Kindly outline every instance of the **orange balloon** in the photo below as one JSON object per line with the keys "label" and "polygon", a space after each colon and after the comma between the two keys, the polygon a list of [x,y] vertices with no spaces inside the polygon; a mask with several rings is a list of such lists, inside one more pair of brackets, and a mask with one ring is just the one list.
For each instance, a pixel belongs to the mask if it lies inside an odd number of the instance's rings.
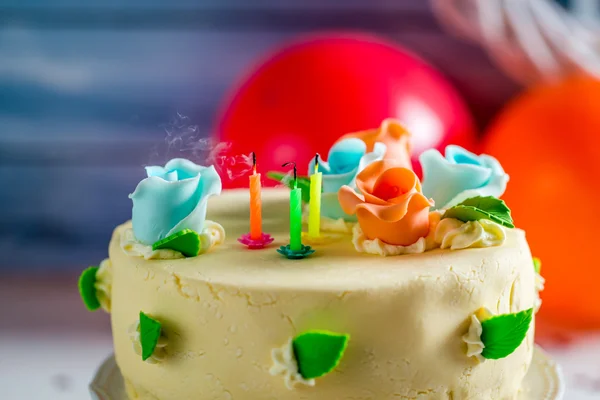
{"label": "orange balloon", "polygon": [[597,263],[600,252],[600,222],[597,216],[600,212],[600,81],[585,77],[574,77],[556,84],[536,87],[526,92],[506,107],[490,129],[483,149],[485,153],[496,156],[511,177],[504,198],[511,210],[516,226],[525,230],[533,255],[542,259],[542,274],[546,280],[546,286],[542,294],[543,303],[540,313],[541,317],[571,328],[600,328],[600,267]]}

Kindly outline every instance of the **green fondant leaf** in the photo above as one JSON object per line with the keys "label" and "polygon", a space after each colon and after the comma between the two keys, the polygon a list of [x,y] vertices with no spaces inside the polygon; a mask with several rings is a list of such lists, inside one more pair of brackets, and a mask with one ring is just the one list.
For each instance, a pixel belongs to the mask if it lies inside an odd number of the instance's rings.
{"label": "green fondant leaf", "polygon": [[492,196],[484,197],[479,196],[468,199],[457,205],[446,210],[442,218],[454,218],[464,222],[481,220],[482,219],[487,219],[510,228],[514,228],[513,220],[510,214],[510,210],[507,206],[504,201]]}
{"label": "green fondant leaf", "polygon": [[293,349],[298,365],[299,373],[306,379],[318,378],[327,374],[333,370],[339,363],[346,349],[349,339],[349,335],[336,333],[327,331],[313,330],[301,334],[293,339]]}
{"label": "green fondant leaf", "polygon": [[190,229],[185,229],[156,242],[152,246],[152,250],[169,249],[177,251],[188,257],[194,257],[198,255],[201,248],[201,244],[199,236],[196,232]]}
{"label": "green fondant leaf", "polygon": [[140,318],[140,339],[142,351],[142,360],[144,361],[150,357],[153,353],[156,347],[159,338],[161,334],[161,323],[154,319],[148,316],[140,310],[139,320]]}
{"label": "green fondant leaf", "polygon": [[532,322],[533,308],[518,313],[506,314],[494,316],[482,322],[482,331],[481,340],[485,346],[481,355],[487,359],[498,359],[506,357],[514,352],[520,345],[524,339]]}
{"label": "green fondant leaf", "polygon": [[89,311],[93,311],[97,310],[101,306],[96,294],[95,284],[96,280],[96,274],[98,270],[98,267],[91,266],[84,270],[79,277],[78,284],[80,295],[86,307]]}
{"label": "green fondant leaf", "polygon": [[541,272],[541,261],[539,258],[535,257],[533,257],[533,259],[534,269],[537,274],[540,274]]}
{"label": "green fondant leaf", "polygon": [[[297,176],[297,187],[302,189],[302,201],[305,203],[309,203],[310,199],[310,178],[301,176]],[[285,179],[290,175],[279,172],[273,171],[267,172],[267,177],[278,182],[282,183],[287,186],[291,189],[293,188],[293,179]]]}
{"label": "green fondant leaf", "polygon": [[481,195],[476,197],[470,198],[465,200],[459,204],[466,206],[471,206],[480,209],[494,217],[494,216],[500,219],[508,220],[512,225],[512,218],[510,215],[510,210],[504,201],[500,199],[493,196],[482,197]]}
{"label": "green fondant leaf", "polygon": [[461,205],[457,205],[445,211],[442,218],[454,218],[464,222],[481,220],[482,219],[488,219],[488,215],[484,212],[474,207],[469,207]]}

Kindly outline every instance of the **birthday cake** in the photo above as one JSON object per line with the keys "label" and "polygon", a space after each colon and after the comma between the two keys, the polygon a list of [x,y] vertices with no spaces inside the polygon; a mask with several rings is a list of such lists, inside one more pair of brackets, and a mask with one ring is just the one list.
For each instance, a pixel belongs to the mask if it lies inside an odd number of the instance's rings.
{"label": "birthday cake", "polygon": [[130,399],[159,400],[248,400],[517,399],[532,358],[535,314],[540,305],[538,293],[543,287],[538,261],[532,259],[524,232],[514,227],[508,206],[500,199],[509,179],[496,159],[486,155],[479,156],[452,145],[443,154],[433,149],[422,154],[423,182],[411,170],[408,134],[398,122],[386,119],[380,128],[344,136],[333,146],[326,159],[316,156],[308,166],[308,177],[294,173],[274,172],[267,174],[288,187],[262,188],[256,165],[249,179],[249,189],[221,191],[221,180],[215,169],[181,159],[170,160],[164,167],[147,167],[147,174],[130,196],[133,202],[132,220],[116,228],[109,246],[109,258],[83,272],[79,284],[84,304],[91,310],[102,308],[111,314],[115,356]]}

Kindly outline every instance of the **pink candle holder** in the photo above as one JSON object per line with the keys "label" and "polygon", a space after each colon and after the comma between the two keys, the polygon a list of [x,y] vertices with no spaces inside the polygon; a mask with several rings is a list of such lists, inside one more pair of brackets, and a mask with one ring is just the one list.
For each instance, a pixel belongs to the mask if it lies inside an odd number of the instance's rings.
{"label": "pink candle holder", "polygon": [[244,245],[250,249],[261,249],[267,246],[274,241],[274,238],[269,234],[262,233],[260,239],[252,239],[250,233],[246,234],[237,239],[240,243]]}

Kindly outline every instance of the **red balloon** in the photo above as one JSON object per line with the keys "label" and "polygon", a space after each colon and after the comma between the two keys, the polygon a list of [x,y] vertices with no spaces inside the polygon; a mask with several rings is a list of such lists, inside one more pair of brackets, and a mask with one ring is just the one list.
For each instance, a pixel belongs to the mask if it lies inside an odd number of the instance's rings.
{"label": "red balloon", "polygon": [[[447,80],[431,66],[398,46],[368,35],[328,35],[308,38],[294,43],[274,53],[239,84],[235,94],[227,99],[217,122],[218,140],[231,142],[231,154],[247,154],[252,151],[256,153],[260,171],[281,170],[281,164],[290,161],[298,162],[299,173],[306,174],[305,167],[316,152],[326,154],[333,143],[343,134],[378,127],[383,119],[393,117],[403,122],[413,134],[413,163],[423,150],[430,148],[441,149],[451,142],[471,149],[475,142],[474,125],[465,104]],[[225,183],[225,187],[247,186],[247,178]]]}

